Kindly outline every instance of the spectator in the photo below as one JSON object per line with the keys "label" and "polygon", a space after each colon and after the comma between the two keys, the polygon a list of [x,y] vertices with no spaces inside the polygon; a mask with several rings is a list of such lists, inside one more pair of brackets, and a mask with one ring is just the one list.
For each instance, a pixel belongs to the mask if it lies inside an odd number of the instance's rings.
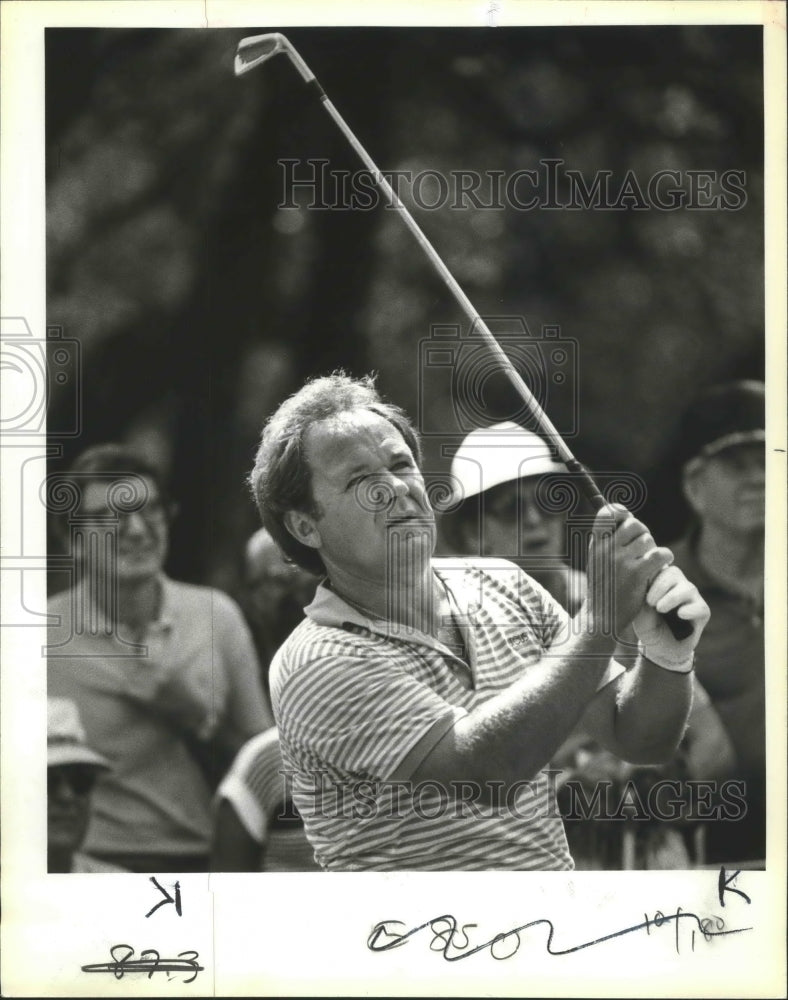
{"label": "spectator", "polygon": [[585,597],[585,576],[568,564],[567,523],[565,513],[547,510],[536,494],[542,477],[567,474],[565,467],[554,459],[547,445],[538,435],[511,422],[503,422],[468,434],[453,457],[451,469],[458,506],[443,518],[442,526],[451,549],[458,554],[505,558],[514,562],[545,587],[571,615],[577,612]]}
{"label": "spectator", "polygon": [[683,491],[691,511],[691,522],[685,536],[673,546],[676,564],[695,579],[713,614],[697,650],[697,673],[726,729],[737,757],[730,778],[746,783],[747,814],[743,818],[709,824],[707,835],[707,861],[761,863],[765,858],[766,779],[765,766],[765,682],[763,610],[765,502],[765,387],[761,381],[741,380],[713,386],[702,393],[686,411],[680,429],[680,444],[683,460]]}
{"label": "spectator", "polygon": [[[588,600],[574,621],[543,588],[505,560],[434,560],[435,521],[419,467],[420,445],[404,412],[382,401],[370,379],[354,380],[339,374],[311,381],[278,408],[265,427],[250,480],[263,521],[283,550],[306,569],[327,574],[302,622],[277,653],[270,677],[284,763],[293,773],[293,795],[320,865],[331,870],[568,869],[573,865],[544,766],[582,717],[589,732],[620,756],[642,762],[664,761],[676,750],[689,712],[694,648],[709,614],[695,587],[672,565],[670,550],[656,547],[645,526],[620,507],[608,507],[597,516],[589,558]],[[642,645],[636,664],[627,672],[610,661],[613,645],[608,618],[619,633],[632,621]],[[693,626],[690,636],[678,642],[656,610],[675,610]]]}
{"label": "spectator", "polygon": [[216,814],[211,867],[212,871],[320,871],[305,835],[303,823],[292,802],[280,750],[277,730],[273,728],[251,739],[240,751],[232,767],[219,786],[215,804]]}
{"label": "spectator", "polygon": [[[469,433],[453,457],[451,472],[459,505],[442,519],[444,535],[457,553],[510,559],[538,581],[572,614],[577,613],[586,593],[585,575],[567,565],[568,529],[566,513],[547,509],[540,501],[540,485],[546,494],[550,476],[559,487],[567,469],[553,458],[547,445],[540,437],[510,421]],[[565,782],[580,786],[587,801],[592,802],[600,787],[610,787],[607,803],[614,807],[628,782],[645,789],[659,777],[702,779],[719,778],[724,761],[730,761],[730,744],[704,690],[696,680],[687,733],[673,761],[663,770],[636,768],[605,749],[578,728],[557,751],[551,765],[563,771],[559,781],[559,804],[569,804],[564,814],[567,839],[576,865],[585,869],[620,867],[626,852],[626,834],[637,831],[635,859],[642,866],[659,864],[677,868],[691,867],[691,857],[677,826],[684,830],[685,824],[636,823],[632,829],[619,821],[606,822],[604,816],[579,817],[574,811],[573,789]],[[623,664],[634,662],[635,636],[629,633],[630,648],[618,646],[616,656]]]}
{"label": "spectator", "polygon": [[266,688],[268,681],[268,667],[273,656],[279,646],[303,619],[303,608],[313,599],[317,578],[291,562],[285,559],[268,531],[261,527],[249,539],[245,548],[243,583],[244,588],[240,602],[252,630],[260,661]]}
{"label": "spectator", "polygon": [[53,873],[119,872],[123,869],[99,861],[80,851],[90,822],[92,792],[98,775],[110,768],[107,760],[88,746],[77,708],[73,702],[62,698],[48,698],[47,711],[48,872]]}
{"label": "spectator", "polygon": [[85,848],[96,857],[134,871],[207,871],[210,850],[212,789],[244,741],[273,723],[259,682],[259,668],[248,628],[237,605],[221,591],[174,581],[163,572],[173,508],[160,471],[125,446],[108,444],[87,449],[75,462],[69,477],[80,503],[72,518],[74,556],[82,573],[72,588],[49,599],[48,693],[76,701],[91,745],[109,760],[113,768],[96,783],[93,817]]}

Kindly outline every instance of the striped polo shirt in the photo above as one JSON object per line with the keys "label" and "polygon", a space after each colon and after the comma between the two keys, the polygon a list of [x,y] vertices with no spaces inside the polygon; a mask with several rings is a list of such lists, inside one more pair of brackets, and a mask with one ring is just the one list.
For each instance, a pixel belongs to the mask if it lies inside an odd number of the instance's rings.
{"label": "striped polo shirt", "polygon": [[[328,870],[568,870],[573,866],[554,796],[554,774],[546,770],[501,791],[495,804],[474,803],[472,786],[450,796],[434,782],[411,783],[406,779],[455,722],[516,681],[570,634],[569,618],[548,592],[508,561],[493,559],[434,559],[433,569],[445,586],[466,644],[467,663],[429,635],[365,617],[322,583],[302,622],[279,650],[271,667],[271,688],[285,770],[318,863]],[[418,756],[409,753],[418,743]]]}

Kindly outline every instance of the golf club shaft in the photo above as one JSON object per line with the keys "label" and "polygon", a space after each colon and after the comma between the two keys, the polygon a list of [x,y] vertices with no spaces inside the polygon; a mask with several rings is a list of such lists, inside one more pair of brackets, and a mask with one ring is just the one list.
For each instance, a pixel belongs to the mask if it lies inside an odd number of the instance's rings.
{"label": "golf club shaft", "polygon": [[[582,491],[597,511],[605,506],[606,502],[593,478],[575,457],[547,415],[457,281],[366,150],[329,98],[312,71],[284,36],[273,35],[241,40],[235,66],[236,75],[242,73],[280,51],[286,52],[307,85],[318,93],[321,103],[371,174],[391,205],[396,209],[471,322],[472,328],[478,331],[518,394],[529,410],[543,434],[551,441],[564,465],[577,479]],[[679,618],[675,610],[662,615],[675,638],[683,639],[692,633],[692,624]],[[242,54],[246,51],[253,52],[255,42],[263,43],[269,41],[261,56],[245,61]]]}
{"label": "golf club shaft", "polygon": [[571,472],[579,477],[581,488],[597,510],[606,503],[593,479],[576,459],[551,421],[451,272],[348,124],[328,97],[312,71],[286,38],[277,32],[268,35],[248,37],[240,42],[235,60],[235,73],[241,75],[280,52],[286,53],[306,84],[316,91],[325,109],[370,173],[392,207],[396,209],[471,322],[471,329],[478,331],[520,397],[532,414],[540,428],[553,444],[560,458]]}
{"label": "golf club shaft", "polygon": [[371,174],[391,205],[395,208],[422,248],[472,324],[471,329],[479,333],[520,397],[526,405],[542,431],[554,445],[560,458],[572,473],[578,475],[583,491],[598,510],[607,503],[592,478],[576,459],[539,403],[453,275],[403,203],[329,98],[323,93],[320,98],[326,110],[340,129]]}

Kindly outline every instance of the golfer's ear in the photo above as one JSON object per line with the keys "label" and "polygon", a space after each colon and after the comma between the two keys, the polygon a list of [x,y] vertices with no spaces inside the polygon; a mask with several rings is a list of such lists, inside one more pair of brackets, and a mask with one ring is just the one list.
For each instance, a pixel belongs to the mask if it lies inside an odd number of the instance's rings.
{"label": "golfer's ear", "polygon": [[284,513],[284,523],[287,529],[296,540],[309,547],[317,549],[321,544],[321,538],[314,519],[306,513],[291,510]]}

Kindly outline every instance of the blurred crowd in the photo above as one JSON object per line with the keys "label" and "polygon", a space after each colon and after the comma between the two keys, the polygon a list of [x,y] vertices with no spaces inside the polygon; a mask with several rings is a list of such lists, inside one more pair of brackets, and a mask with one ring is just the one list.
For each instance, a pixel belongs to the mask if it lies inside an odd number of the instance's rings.
{"label": "blurred crowd", "polygon": [[314,866],[287,798],[267,691],[266,669],[273,651],[297,621],[316,581],[285,562],[263,529],[251,536],[243,556],[244,606],[220,590],[173,581],[164,573],[170,520],[177,513],[161,471],[126,446],[109,444],[87,449],[69,471],[80,503],[65,525],[80,573],[73,586],[50,598],[51,625],[48,652],[49,739],[49,862],[51,871],[104,870],[144,871],[307,870]]}
{"label": "blurred crowd", "polygon": [[[178,510],[165,475],[142,455],[124,445],[104,444],[83,451],[68,473],[80,503],[60,525],[78,571],[70,587],[51,596],[48,654],[48,867],[51,872],[128,871],[319,871],[288,789],[270,699],[267,671],[279,646],[300,621],[319,580],[287,560],[265,528],[252,534],[242,555],[242,591],[236,595],[171,579],[165,571],[170,525]],[[578,869],[687,868],[720,865],[756,867],[765,865],[766,780],[763,609],[765,415],[763,384],[740,380],[705,391],[686,412],[682,431],[683,493],[693,515],[684,536],[671,545],[676,562],[696,582],[713,614],[697,651],[693,707],[680,749],[668,766],[648,767],[625,764],[576,729],[551,762],[572,856]],[[545,441],[516,424],[504,423],[470,433],[455,454],[451,472],[456,501],[441,519],[441,545],[447,554],[503,557],[514,561],[575,615],[586,597],[581,547],[572,543],[572,514],[546,502],[544,483],[566,475]],[[633,636],[620,636],[616,657],[625,667],[638,652]]]}

